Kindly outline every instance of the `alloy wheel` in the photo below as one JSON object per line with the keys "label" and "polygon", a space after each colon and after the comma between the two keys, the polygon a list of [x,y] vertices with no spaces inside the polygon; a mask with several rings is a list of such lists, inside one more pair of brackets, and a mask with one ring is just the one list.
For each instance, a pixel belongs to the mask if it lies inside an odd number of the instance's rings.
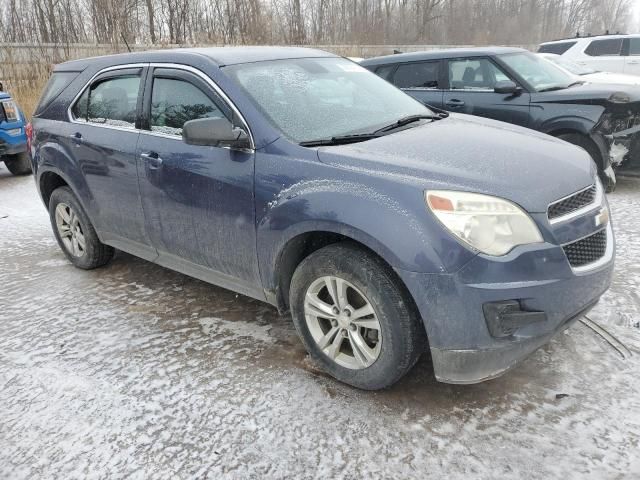
{"label": "alloy wheel", "polygon": [[67,251],[72,255],[76,257],[82,257],[86,250],[86,242],[80,221],[78,216],[71,206],[64,203],[60,203],[56,206],[55,215],[56,226],[60,237]]}
{"label": "alloy wheel", "polygon": [[382,342],[382,330],[375,311],[371,303],[362,292],[349,282],[336,276],[325,276],[314,281],[309,287],[305,296],[304,309],[307,326],[314,340],[323,353],[338,364],[348,369],[363,369],[372,365],[379,358]]}

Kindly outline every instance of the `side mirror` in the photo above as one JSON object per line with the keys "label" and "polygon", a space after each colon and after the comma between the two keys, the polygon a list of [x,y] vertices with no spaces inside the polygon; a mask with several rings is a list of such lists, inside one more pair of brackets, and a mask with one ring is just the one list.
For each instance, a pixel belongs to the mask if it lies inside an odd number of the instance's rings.
{"label": "side mirror", "polygon": [[505,81],[500,81],[495,84],[494,89],[494,93],[505,94],[515,94],[520,93],[520,88],[513,81],[509,80],[503,80]]}
{"label": "side mirror", "polygon": [[184,142],[191,145],[230,147],[240,149],[246,149],[250,148],[249,136],[245,130],[239,127],[234,127],[228,119],[224,118],[203,118],[188,121],[183,125],[182,136]]}

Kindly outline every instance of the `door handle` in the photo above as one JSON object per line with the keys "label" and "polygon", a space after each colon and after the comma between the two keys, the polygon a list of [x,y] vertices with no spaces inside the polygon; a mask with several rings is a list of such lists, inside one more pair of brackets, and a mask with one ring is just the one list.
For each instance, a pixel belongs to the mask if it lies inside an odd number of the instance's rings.
{"label": "door handle", "polygon": [[461,100],[457,99],[451,99],[447,101],[446,100],[445,105],[446,105],[453,108],[461,107],[465,105],[465,102]]}
{"label": "door handle", "polygon": [[628,64],[636,64],[640,63],[640,61],[638,60],[628,60]]}
{"label": "door handle", "polygon": [[80,145],[82,142],[82,134],[79,132],[75,132],[74,134],[70,135],[70,137],[73,143],[77,144],[75,145]]}
{"label": "door handle", "polygon": [[156,152],[146,152],[140,154],[141,159],[142,159],[148,163],[150,169],[157,169],[161,167],[163,162],[162,158],[160,158]]}

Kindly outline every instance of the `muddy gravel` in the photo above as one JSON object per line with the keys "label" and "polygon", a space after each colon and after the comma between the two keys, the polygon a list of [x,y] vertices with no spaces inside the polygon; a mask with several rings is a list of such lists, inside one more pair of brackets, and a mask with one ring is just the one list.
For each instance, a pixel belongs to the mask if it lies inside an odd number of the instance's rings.
{"label": "muddy gravel", "polygon": [[619,249],[613,285],[589,317],[628,348],[615,348],[589,326],[579,322],[505,376],[476,386],[455,386],[436,383],[427,357],[401,382],[386,392],[362,392],[341,384],[320,373],[308,359],[288,318],[279,316],[273,307],[201,282],[120,252],[108,267],[88,272],[73,268],[59,250],[31,177],[13,177],[0,165],[0,479],[235,478],[515,478],[558,478],[631,479],[640,477],[640,180],[621,179],[618,190],[610,197]]}

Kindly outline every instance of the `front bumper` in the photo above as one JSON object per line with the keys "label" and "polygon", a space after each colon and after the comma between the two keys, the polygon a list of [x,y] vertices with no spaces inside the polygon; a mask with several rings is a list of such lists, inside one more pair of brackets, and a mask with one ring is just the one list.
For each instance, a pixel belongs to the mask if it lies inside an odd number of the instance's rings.
{"label": "front bumper", "polygon": [[[435,375],[438,380],[447,383],[475,383],[499,376],[546,343],[555,335],[567,328],[578,318],[594,305],[609,286],[613,271],[614,241],[610,224],[611,249],[605,259],[592,269],[577,271],[570,266],[562,247],[548,243],[519,247],[504,257],[492,258],[479,255],[454,274],[427,274],[396,270],[415,300],[425,325],[429,340]],[[524,325],[507,337],[497,338],[490,333],[482,305],[516,299],[524,311],[545,312],[547,320]]]}

